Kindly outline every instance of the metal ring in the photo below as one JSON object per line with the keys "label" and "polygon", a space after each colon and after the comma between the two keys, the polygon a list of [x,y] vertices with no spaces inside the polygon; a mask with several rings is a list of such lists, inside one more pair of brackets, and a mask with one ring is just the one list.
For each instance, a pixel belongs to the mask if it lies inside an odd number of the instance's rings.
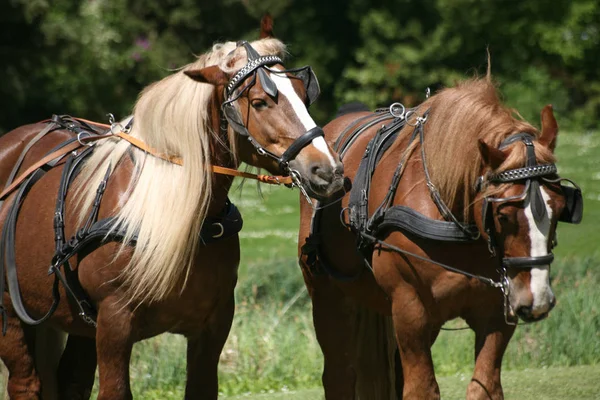
{"label": "metal ring", "polygon": [[220,228],[220,232],[218,234],[214,235],[211,237],[216,239],[222,237],[224,233],[224,228],[223,224],[219,223],[212,223],[212,225]]}
{"label": "metal ring", "polygon": [[[406,109],[404,105],[398,102],[394,102],[396,103],[391,104],[389,108],[389,110],[390,114],[396,118],[405,118],[406,113]],[[399,108],[397,107],[401,107],[402,108],[402,112],[399,114],[397,113],[395,109]]]}
{"label": "metal ring", "polygon": [[[407,111],[405,119],[406,119],[406,124],[413,127],[416,127],[420,125],[425,123],[427,120],[427,116],[420,116],[415,112],[411,111]],[[410,123],[409,119],[411,115],[416,115],[415,123],[413,124]]]}
{"label": "metal ring", "polygon": [[[118,133],[123,132],[124,129],[120,122],[116,122],[116,123],[111,124],[110,128],[110,132],[113,136],[114,135]],[[118,128],[117,132],[116,130],[115,132],[115,128]]]}
{"label": "metal ring", "polygon": [[344,220],[344,215],[347,210],[348,214],[350,211],[350,207],[344,207],[340,212],[340,220],[341,224],[347,228],[350,228],[350,222],[346,222],[345,218]]}
{"label": "metal ring", "polygon": [[411,124],[409,120],[410,117],[417,114],[414,111],[410,110],[405,113],[405,120],[407,125],[414,127],[416,127],[418,122],[416,120],[415,124]]}
{"label": "metal ring", "polygon": [[86,146],[91,147],[94,145],[91,143],[86,143],[82,142],[83,137],[82,139],[81,135],[84,133],[87,133],[82,131],[77,134],[77,140],[82,146]]}

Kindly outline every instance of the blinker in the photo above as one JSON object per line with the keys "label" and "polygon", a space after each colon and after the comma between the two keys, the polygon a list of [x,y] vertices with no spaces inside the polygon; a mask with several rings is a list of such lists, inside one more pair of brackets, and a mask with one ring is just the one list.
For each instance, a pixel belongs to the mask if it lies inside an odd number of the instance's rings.
{"label": "blinker", "polygon": [[574,224],[578,224],[582,221],[583,209],[583,198],[581,190],[579,187],[572,187],[564,185],[560,185],[562,190],[565,198],[565,206],[562,211],[561,215],[559,217],[559,221]]}
{"label": "blinker", "polygon": [[[284,70],[274,70],[268,67],[277,64],[284,63],[278,56],[272,55],[262,56],[246,41],[237,42],[237,47],[243,46],[247,54],[247,64],[236,73],[225,88],[225,95],[226,99],[221,106],[225,119],[238,134],[247,138],[259,154],[270,157],[277,161],[283,173],[287,175],[290,171],[287,163],[296,156],[303,148],[307,146],[317,137],[322,137],[324,134],[321,128],[313,128],[296,139],[280,157],[262,147],[260,143],[254,139],[244,124],[241,115],[233,104],[242,94],[245,90],[255,84],[257,75],[265,93],[275,99],[279,93],[276,85],[267,72],[281,74],[296,73],[298,78],[304,83],[307,95],[307,103],[311,104],[318,96],[320,90],[316,76],[309,66],[296,69]],[[251,75],[254,79],[236,93],[236,89]]]}

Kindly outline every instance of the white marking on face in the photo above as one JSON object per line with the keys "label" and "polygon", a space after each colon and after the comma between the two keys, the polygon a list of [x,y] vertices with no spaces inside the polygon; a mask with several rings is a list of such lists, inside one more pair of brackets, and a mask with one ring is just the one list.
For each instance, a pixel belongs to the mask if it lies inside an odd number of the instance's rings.
{"label": "white marking on face", "polygon": [[[292,108],[307,131],[317,126],[316,124],[308,112],[305,103],[300,98],[294,88],[288,76],[284,73],[270,73],[271,78],[275,83],[279,92],[285,96],[291,104]],[[335,161],[323,137],[317,137],[311,141],[315,148],[325,154],[335,170],[336,165]],[[277,66],[272,69],[280,70]]]}
{"label": "white marking on face", "polygon": [[[275,83],[279,91],[287,98],[296,114],[306,130],[307,131],[317,126],[316,124],[308,112],[307,108],[294,89],[289,77],[284,73],[271,73],[271,78]],[[279,70],[279,68],[275,67],[273,68]]]}
{"label": "white marking on face", "polygon": [[316,149],[317,149],[326,155],[328,159],[334,170],[336,170],[336,163],[328,148],[327,144],[322,136],[320,136],[312,140],[312,143]]}
{"label": "white marking on face", "polygon": [[[532,312],[535,317],[548,311],[552,300],[554,296],[549,281],[549,265],[532,267],[531,272],[530,289],[533,296]],[[546,207],[548,222],[547,224],[539,224],[547,227],[546,232],[541,232],[535,221],[530,202],[525,209],[525,214],[527,218],[529,226],[529,234],[531,246],[530,257],[536,257],[543,256],[548,254],[547,247],[550,230],[550,221],[552,217],[552,210],[548,203],[550,198],[544,188],[540,188],[543,200]]]}

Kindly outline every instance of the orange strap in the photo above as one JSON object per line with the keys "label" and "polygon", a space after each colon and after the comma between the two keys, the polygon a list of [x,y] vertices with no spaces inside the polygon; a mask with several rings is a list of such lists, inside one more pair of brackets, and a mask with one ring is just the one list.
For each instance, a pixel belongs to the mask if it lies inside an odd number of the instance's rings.
{"label": "orange strap", "polygon": [[[183,165],[183,161],[180,157],[161,153],[154,149],[148,146],[142,141],[123,132],[119,132],[115,134],[110,133],[102,135],[83,137],[58,150],[49,154],[31,166],[0,193],[0,201],[4,200],[7,196],[11,193],[29,176],[39,168],[56,158],[60,157],[83,146],[86,143],[117,136],[127,141],[134,146],[154,156],[178,165]],[[219,174],[238,177],[254,179],[264,183],[276,185],[287,184],[292,184],[293,182],[290,176],[274,176],[250,173],[228,168],[217,166],[212,166],[213,172]],[[108,125],[77,118],[78,119],[85,122],[110,129]]]}
{"label": "orange strap", "polygon": [[107,134],[105,135],[83,137],[49,154],[31,166],[23,173],[19,175],[19,177],[14,180],[11,185],[5,188],[0,194],[0,201],[5,200],[5,198],[17,188],[19,187],[22,182],[38,169],[49,162],[81,147],[86,143],[110,137],[113,135]]}
{"label": "orange strap", "polygon": [[[217,166],[212,166],[213,172],[219,174],[247,178],[254,179],[264,183],[277,185],[284,184],[290,184],[293,182],[290,176],[275,176],[256,174],[240,171],[234,169]],[[154,156],[178,165],[183,165],[183,161],[181,157],[162,153],[148,146],[142,141],[123,132],[115,133],[115,135],[127,141],[134,146]]]}

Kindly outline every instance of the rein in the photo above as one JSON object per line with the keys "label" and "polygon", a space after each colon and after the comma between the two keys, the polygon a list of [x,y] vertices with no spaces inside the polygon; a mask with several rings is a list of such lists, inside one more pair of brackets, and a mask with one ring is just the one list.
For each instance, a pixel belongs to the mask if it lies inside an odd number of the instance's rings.
{"label": "rein", "polygon": [[[162,153],[155,149],[149,146],[141,140],[127,134],[123,129],[113,134],[112,130],[116,124],[111,125],[103,124],[78,118],[76,119],[89,124],[93,124],[108,129],[109,133],[98,135],[83,136],[78,134],[77,140],[47,155],[43,158],[32,165],[0,193],[0,201],[4,200],[11,193],[26,179],[35,171],[52,160],[62,157],[70,152],[75,151],[85,146],[91,146],[93,142],[105,139],[117,137],[125,140],[135,147],[151,155],[177,165],[183,165],[183,161],[181,157]],[[211,166],[213,172],[217,174],[253,179],[264,183],[276,185],[289,185],[294,183],[292,177],[288,176],[276,176],[256,174],[218,166]],[[52,120],[46,120],[40,122],[52,122]]]}
{"label": "rein", "polygon": [[[249,173],[229,168],[218,166],[211,166],[213,172],[218,174],[253,179],[264,183],[277,185],[286,184],[284,185],[293,184],[292,179],[288,176],[275,176]],[[127,141],[134,146],[147,153],[174,164],[182,166],[183,162],[182,158],[176,155],[170,155],[162,153],[155,149],[149,146],[141,140],[130,135],[123,129],[122,129],[113,135]],[[112,131],[112,129],[118,125],[113,124],[111,125],[94,122],[79,118],[76,119],[78,120],[96,125]]]}

